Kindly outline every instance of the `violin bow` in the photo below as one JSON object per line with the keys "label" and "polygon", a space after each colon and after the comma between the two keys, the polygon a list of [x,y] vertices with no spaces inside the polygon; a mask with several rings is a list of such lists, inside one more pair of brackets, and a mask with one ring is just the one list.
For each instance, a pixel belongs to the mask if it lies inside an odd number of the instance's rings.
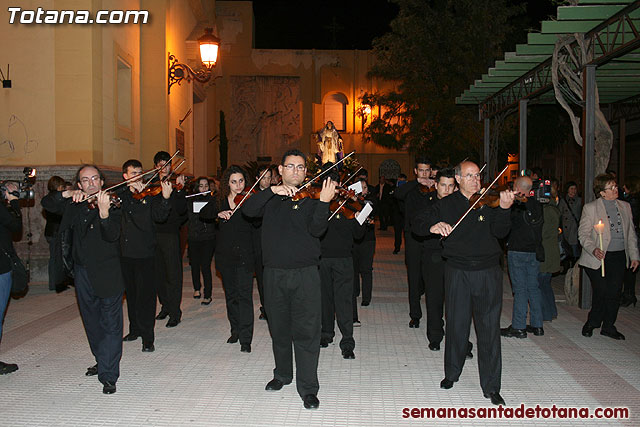
{"label": "violin bow", "polygon": [[298,191],[300,191],[305,188],[313,182],[329,171],[343,162],[349,157],[355,154],[355,150],[348,154],[340,160],[328,168],[317,175],[299,188]]}
{"label": "violin bow", "polygon": [[344,187],[353,177],[357,176],[357,173],[364,168],[361,165],[357,170],[346,179],[344,183],[340,184]]}
{"label": "violin bow", "polygon": [[153,181],[158,174],[161,169],[166,166],[166,164],[170,163],[175,156],[179,153],[179,150],[176,150],[176,151],[165,164],[165,165],[162,166],[162,168],[156,168],[157,173],[153,175],[144,185],[142,190],[146,189],[149,184]]}
{"label": "violin bow", "polygon": [[465,213],[456,223],[452,228],[452,229],[449,234],[450,235],[457,227],[462,221],[473,209],[484,196],[488,191],[508,169],[509,165],[507,165],[496,177],[493,181],[487,188],[469,208]]}
{"label": "violin bow", "polygon": [[236,211],[243,203],[249,196],[256,186],[266,174],[269,170],[267,167],[260,176],[252,186],[246,193],[239,203],[238,203],[232,211],[230,215],[230,216],[234,216],[233,215]]}

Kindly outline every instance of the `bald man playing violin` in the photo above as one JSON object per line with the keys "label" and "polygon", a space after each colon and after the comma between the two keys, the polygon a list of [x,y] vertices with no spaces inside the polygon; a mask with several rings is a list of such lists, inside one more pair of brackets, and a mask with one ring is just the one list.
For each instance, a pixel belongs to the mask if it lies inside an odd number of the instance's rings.
{"label": "bald man playing violin", "polygon": [[[124,286],[120,261],[119,241],[121,226],[121,209],[111,208],[110,196],[102,190],[104,183],[104,175],[95,165],[84,165],[77,171],[75,180],[78,190],[53,191],[42,199],[42,205],[47,211],[61,215],[60,233],[63,240],[63,250],[70,244],[71,259],[66,260],[67,265],[72,264],[73,273],[79,308],[91,350],[97,363],[87,370],[86,376],[98,375],[98,379],[103,385],[103,393],[111,394],[116,392],[116,383],[119,377],[119,364],[122,354],[122,337],[123,323],[122,300]],[[94,194],[97,200],[97,208],[91,209],[85,199]]]}
{"label": "bald man playing violin", "polygon": [[335,195],[336,184],[330,179],[325,179],[318,200],[305,198],[295,201],[291,197],[296,194],[306,175],[306,156],[298,150],[289,150],[283,155],[279,171],[282,177],[282,185],[273,186],[250,197],[242,206],[242,212],[248,217],[262,217],[262,250],[264,269],[264,298],[275,362],[274,376],[264,389],[275,392],[293,381],[293,371],[292,344],[295,351],[297,391],[303,400],[305,408],[311,409],[319,407],[317,396],[319,388],[317,369],[320,350],[321,328],[321,282],[318,267],[320,263],[321,249],[320,238],[327,232],[329,213],[329,203]]}
{"label": "bald man playing violin", "polygon": [[510,209],[514,201],[514,192],[507,190],[500,193],[499,207],[491,208],[485,205],[471,211],[452,232],[453,226],[470,208],[469,198],[481,189],[481,177],[479,168],[474,162],[464,161],[455,167],[455,178],[460,190],[440,200],[434,205],[427,225],[431,233],[443,236],[443,257],[446,261],[445,268],[445,303],[447,319],[445,337],[445,376],[439,387],[449,390],[460,377],[466,357],[471,320],[473,316],[477,333],[478,361],[481,387],[486,398],[496,405],[505,404],[504,399],[500,396],[501,380],[500,316],[502,303],[502,285],[503,275],[499,262],[502,255],[502,250],[498,240],[506,237],[510,230]]}

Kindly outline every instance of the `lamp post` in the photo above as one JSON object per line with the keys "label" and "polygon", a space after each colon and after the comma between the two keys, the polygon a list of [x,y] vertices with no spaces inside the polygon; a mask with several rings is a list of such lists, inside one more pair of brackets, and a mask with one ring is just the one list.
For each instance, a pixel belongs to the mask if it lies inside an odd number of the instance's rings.
{"label": "lamp post", "polygon": [[205,28],[205,34],[198,39],[200,50],[201,62],[205,68],[195,71],[186,64],[180,63],[176,56],[169,53],[168,88],[168,92],[170,95],[170,89],[176,82],[179,86],[184,78],[189,82],[193,79],[201,83],[206,83],[212,78],[212,70],[217,64],[220,41],[219,37],[213,36],[213,28]]}
{"label": "lamp post", "polygon": [[362,118],[362,129],[364,132],[364,127],[372,110],[370,105],[368,104],[362,104],[359,110],[360,110],[359,113]]}

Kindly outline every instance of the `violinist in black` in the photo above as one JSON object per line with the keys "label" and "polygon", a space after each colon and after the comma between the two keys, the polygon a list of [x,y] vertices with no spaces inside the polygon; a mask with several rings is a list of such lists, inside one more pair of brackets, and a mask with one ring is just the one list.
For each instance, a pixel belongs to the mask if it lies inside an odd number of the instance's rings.
{"label": "violinist in black", "polygon": [[[355,359],[354,349],[356,344],[353,335],[353,318],[352,307],[354,274],[352,252],[354,239],[363,237],[365,231],[355,218],[349,219],[342,213],[338,212],[329,221],[327,230],[321,239],[321,252],[320,275],[322,290],[322,330],[320,347],[327,347],[333,340],[335,333],[335,323],[336,319],[342,336],[340,343],[340,348],[344,359]],[[337,172],[333,171],[327,175],[337,185],[339,177]]]}
{"label": "violinist in black", "polygon": [[330,180],[324,181],[317,201],[307,198],[295,201],[291,198],[297,191],[297,186],[303,182],[306,174],[306,156],[298,150],[289,150],[283,156],[279,171],[282,176],[282,184],[253,195],[244,203],[242,210],[248,217],[262,217],[262,248],[264,267],[264,277],[265,307],[272,339],[275,363],[274,378],[266,386],[266,390],[279,390],[293,379],[292,343],[295,350],[297,390],[307,409],[318,408],[319,402],[316,395],[319,389],[317,370],[320,347],[321,323],[321,287],[318,269],[321,251],[319,238],[324,234],[328,226],[329,204],[335,193],[335,184]]}
{"label": "violinist in black", "polygon": [[[142,352],[151,352],[155,350],[154,343],[154,332],[157,296],[154,269],[156,242],[156,222],[163,222],[168,218],[170,210],[169,199],[173,190],[171,184],[167,182],[162,182],[162,197],[140,197],[140,193],[143,189],[142,177],[132,181],[126,186],[117,193],[122,201],[122,229],[120,238],[122,269],[125,285],[129,324],[129,332],[122,341],[133,341],[142,336]],[[127,180],[142,175],[143,171],[141,162],[135,159],[131,159],[122,164],[123,178]]]}
{"label": "violinist in black", "polygon": [[[156,235],[157,241],[155,257],[155,267],[158,297],[162,307],[155,319],[162,320],[169,316],[166,327],[175,327],[180,323],[182,312],[180,308],[182,297],[183,278],[180,245],[180,227],[187,219],[187,203],[184,190],[185,178],[181,175],[176,177],[176,188],[172,193],[169,200],[171,208],[168,218],[164,221],[156,221]],[[156,168],[161,167],[159,174],[160,181],[171,174],[171,156],[166,151],[159,151],[154,157],[154,164]],[[159,193],[156,198],[163,197]]]}
{"label": "violinist in black", "polygon": [[422,317],[421,302],[421,295],[425,293],[425,279],[422,272],[422,244],[423,238],[412,233],[410,224],[412,219],[428,205],[429,193],[425,191],[435,184],[430,178],[431,172],[431,161],[421,157],[416,157],[414,172],[416,176],[416,180],[408,182],[395,190],[395,197],[404,202],[404,209],[405,223],[404,227],[405,239],[405,261],[407,268],[409,311],[410,317],[409,328],[418,328]]}
{"label": "violinist in black", "polygon": [[[360,294],[361,287],[362,289],[362,300],[361,305],[366,306],[370,305],[372,297],[372,292],[373,260],[375,252],[376,241],[375,230],[375,225],[371,219],[375,217],[375,206],[364,226],[364,235],[355,239],[352,252],[354,269],[353,306],[353,320],[354,326],[360,326],[357,308],[357,298]],[[362,194],[367,202],[374,206],[376,201],[369,192],[369,188],[365,179],[360,180],[363,189]]]}
{"label": "violinist in black", "polygon": [[212,301],[212,271],[211,266],[216,244],[216,226],[215,222],[216,208],[216,203],[211,191],[209,179],[203,176],[197,179],[195,183],[194,192],[197,196],[189,197],[188,222],[188,253],[191,270],[195,299],[201,298],[201,283],[200,278],[201,272],[204,284],[204,295],[201,305],[209,305]]}
{"label": "violinist in black", "polygon": [[254,324],[253,301],[253,291],[254,255],[252,240],[252,224],[248,218],[243,215],[241,209],[235,209],[240,200],[234,200],[245,188],[247,175],[243,168],[233,164],[224,173],[220,183],[221,190],[218,199],[219,234],[217,243],[216,266],[221,275],[226,301],[227,313],[232,335],[228,338],[227,343],[236,343],[239,339],[241,346],[241,352],[250,353]]}
{"label": "violinist in black", "polygon": [[[119,242],[121,227],[121,209],[110,208],[111,201],[109,195],[101,191],[104,184],[104,176],[95,165],[84,165],[78,170],[75,180],[78,190],[53,191],[42,199],[42,206],[48,211],[62,215],[60,231],[63,236],[72,233],[71,252],[78,304],[89,343],[97,364],[88,369],[87,375],[98,375],[99,380],[103,385],[103,393],[108,394],[115,393],[119,372],[119,364],[122,354],[122,334],[123,324],[122,299],[124,286],[121,269]],[[90,210],[88,202],[81,202],[87,195],[96,195],[96,208]]]}

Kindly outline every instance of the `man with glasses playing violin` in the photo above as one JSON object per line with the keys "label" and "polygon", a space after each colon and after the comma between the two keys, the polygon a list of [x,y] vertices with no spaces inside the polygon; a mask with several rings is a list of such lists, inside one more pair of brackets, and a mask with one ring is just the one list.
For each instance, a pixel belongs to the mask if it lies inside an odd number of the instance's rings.
{"label": "man with glasses playing violin", "polygon": [[[87,369],[86,376],[98,375],[99,380],[103,385],[103,393],[110,394],[115,393],[119,372],[119,364],[122,354],[122,333],[123,325],[122,298],[124,285],[121,271],[119,242],[121,226],[121,216],[120,209],[112,209],[110,195],[102,191],[105,177],[95,165],[84,165],[78,171],[75,179],[78,190],[53,191],[42,199],[42,205],[47,211],[62,215],[60,230],[62,236],[72,232],[71,253],[78,304],[89,343],[97,364]],[[86,201],[87,196],[93,196],[93,205]]]}
{"label": "man with glasses playing violin", "polygon": [[[155,267],[158,296],[162,307],[155,319],[162,320],[169,316],[166,327],[175,327],[180,323],[182,313],[180,308],[182,297],[183,278],[182,271],[182,263],[180,247],[180,227],[187,219],[187,212],[188,206],[185,193],[183,189],[185,181],[184,176],[180,175],[176,177],[176,190],[172,192],[169,201],[171,209],[168,218],[164,221],[156,221],[156,234],[157,242],[155,254]],[[166,151],[159,151],[154,157],[154,166],[159,169],[159,179],[169,178],[171,174],[171,156]],[[157,194],[157,198],[163,196]]]}
{"label": "man with glasses playing violin", "polygon": [[[446,309],[445,376],[439,387],[449,390],[459,378],[466,359],[471,320],[473,316],[477,333],[478,359],[481,386],[485,397],[495,405],[506,404],[500,395],[501,381],[500,318],[502,302],[502,285],[503,275],[499,262],[503,253],[498,240],[506,237],[510,230],[510,209],[514,200],[514,193],[508,189],[499,194],[499,207],[494,208],[484,205],[478,209],[470,210],[470,198],[481,189],[480,170],[474,162],[464,161],[455,167],[455,178],[460,190],[440,200],[433,206],[427,225],[431,233],[443,236],[443,256],[445,260],[445,305]],[[456,229],[452,231],[453,227],[468,211],[467,216],[460,221]]]}
{"label": "man with glasses playing violin", "polygon": [[295,350],[297,391],[303,400],[305,409],[318,408],[319,402],[316,396],[319,389],[317,370],[320,347],[321,325],[321,286],[318,268],[321,252],[319,239],[327,231],[329,212],[329,203],[335,195],[335,184],[330,180],[325,180],[316,200],[305,198],[296,201],[295,195],[306,174],[306,156],[300,150],[289,150],[283,156],[278,170],[282,177],[282,184],[257,193],[248,199],[242,206],[243,213],[250,217],[262,217],[262,249],[264,268],[265,307],[272,339],[275,363],[274,378],[265,386],[266,390],[275,391],[292,382],[293,376],[292,343]]}
{"label": "man with glasses playing violin", "polygon": [[155,350],[154,343],[154,332],[156,309],[155,271],[154,267],[156,244],[156,222],[166,221],[170,212],[169,199],[173,190],[170,182],[161,182],[162,197],[143,196],[144,185],[142,178],[143,169],[141,162],[135,159],[129,159],[122,166],[123,176],[125,180],[133,179],[117,193],[122,201],[121,262],[125,285],[129,324],[129,332],[122,341],[135,341],[138,337],[142,337],[142,352],[151,352]]}

